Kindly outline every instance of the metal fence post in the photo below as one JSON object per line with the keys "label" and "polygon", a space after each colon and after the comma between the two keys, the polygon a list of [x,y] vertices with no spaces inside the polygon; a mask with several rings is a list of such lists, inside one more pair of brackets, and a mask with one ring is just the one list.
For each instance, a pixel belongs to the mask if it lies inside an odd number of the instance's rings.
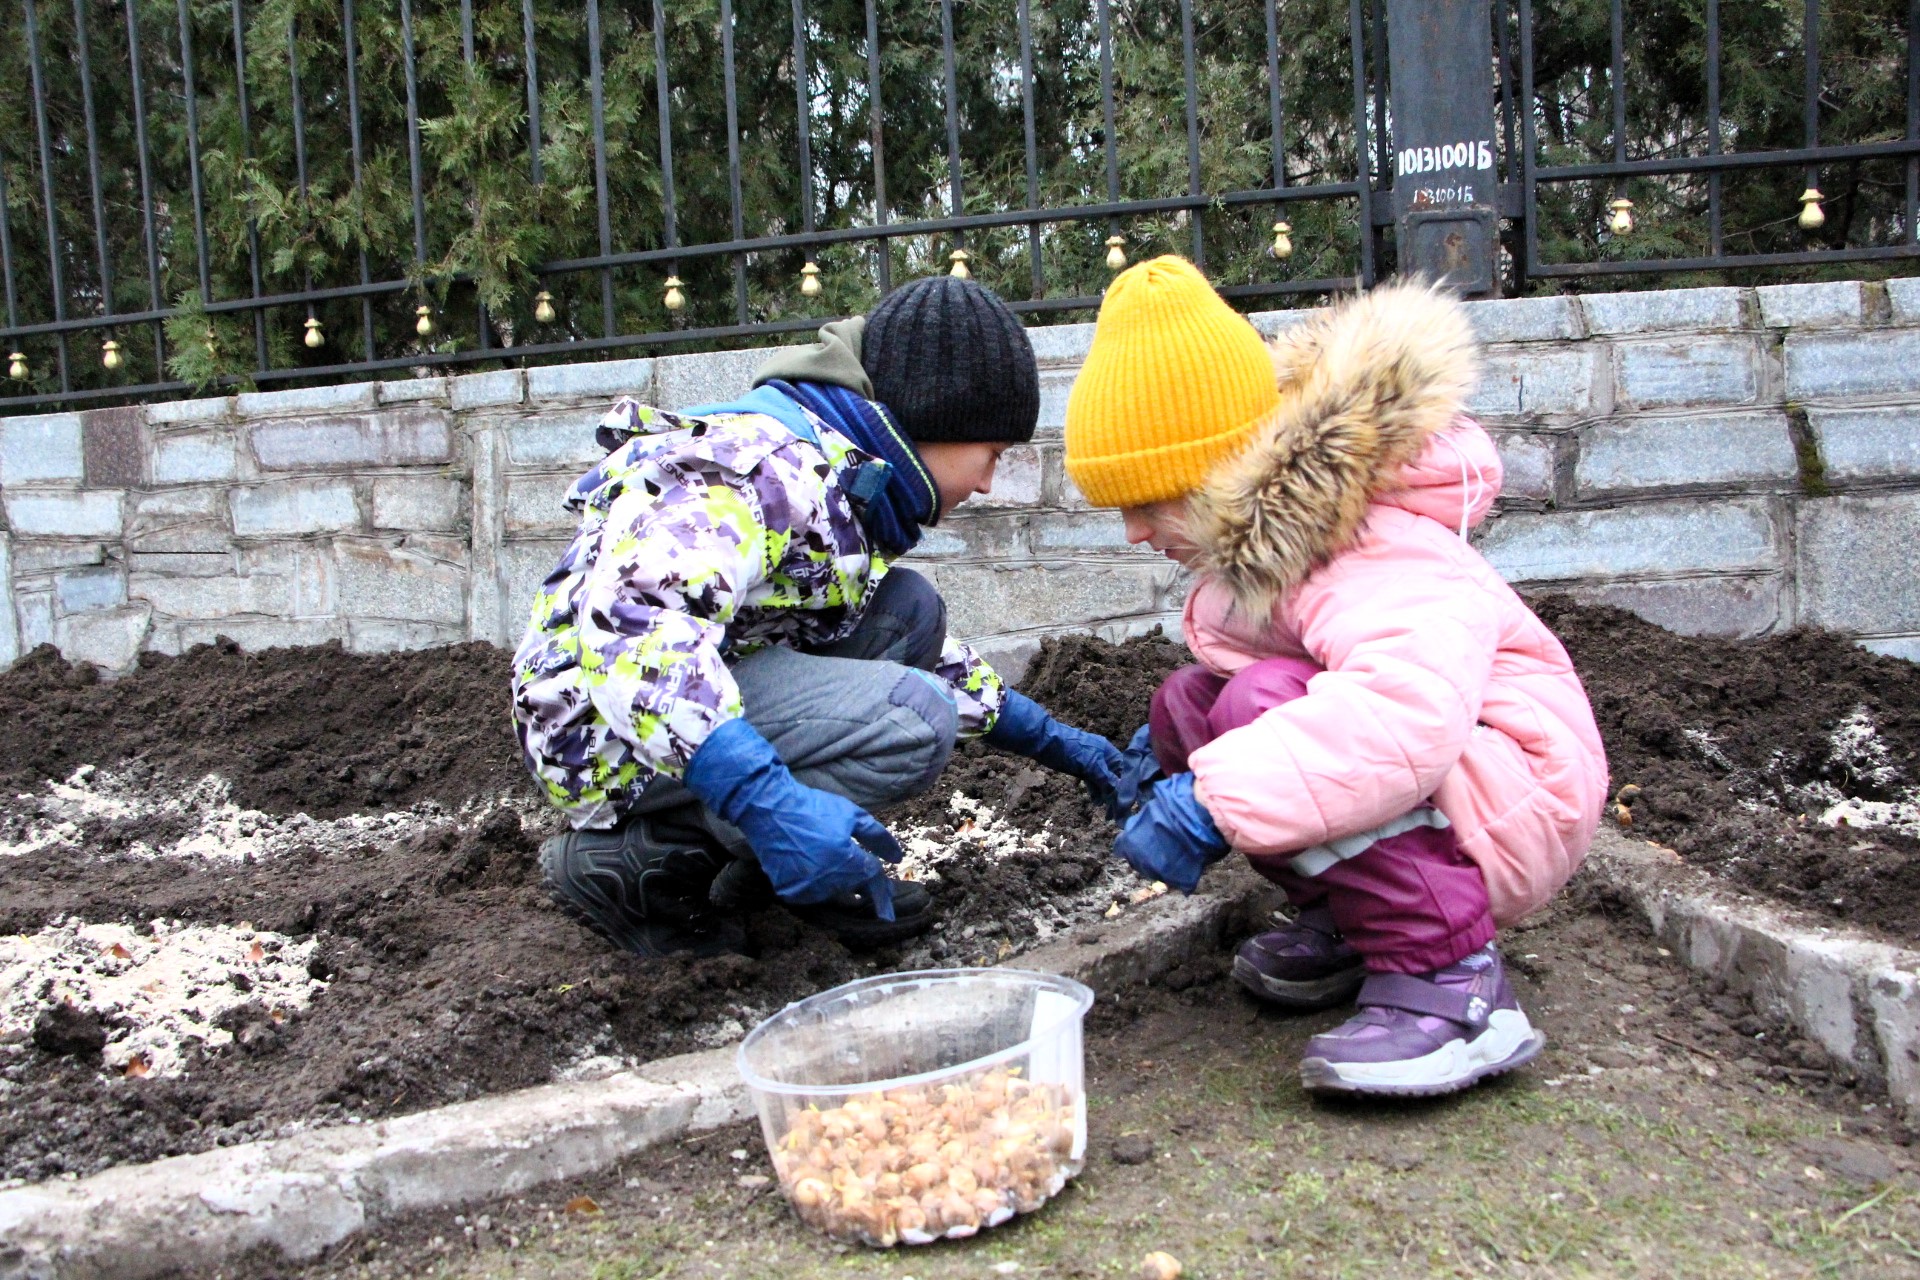
{"label": "metal fence post", "polygon": [[1491,0],[1387,0],[1396,227],[1399,271],[1440,280],[1470,297],[1497,293],[1498,200]]}

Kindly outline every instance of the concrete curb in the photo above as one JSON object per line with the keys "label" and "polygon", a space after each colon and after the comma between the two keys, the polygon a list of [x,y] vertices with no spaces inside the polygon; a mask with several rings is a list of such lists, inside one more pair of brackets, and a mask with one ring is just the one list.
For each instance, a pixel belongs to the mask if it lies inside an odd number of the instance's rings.
{"label": "concrete curb", "polygon": [[[596,1080],[536,1087],[363,1126],[334,1128],[114,1169],[71,1182],[47,1182],[0,1192],[0,1280],[140,1280],[173,1270],[205,1267],[264,1246],[295,1262],[312,1259],[339,1242],[396,1215],[522,1192],[537,1185],[597,1172],[653,1145],[748,1118],[749,1104],[729,1047],[661,1060]],[[1217,947],[1231,920],[1258,904],[1264,890],[1252,877],[1233,876],[1208,895],[1152,901],[1109,923],[1015,958],[1014,965],[1072,975],[1104,993],[1153,978]]]}
{"label": "concrete curb", "polygon": [[1910,1121],[1920,1117],[1920,952],[1879,942],[1815,916],[1763,903],[1688,865],[1669,849],[1630,839],[1609,826],[1600,832],[1586,867],[1644,914],[1659,940],[1690,967],[1722,979],[1732,991],[1751,999],[1757,1012],[1816,1042],[1871,1081],[1884,1086],[1899,1112]]}

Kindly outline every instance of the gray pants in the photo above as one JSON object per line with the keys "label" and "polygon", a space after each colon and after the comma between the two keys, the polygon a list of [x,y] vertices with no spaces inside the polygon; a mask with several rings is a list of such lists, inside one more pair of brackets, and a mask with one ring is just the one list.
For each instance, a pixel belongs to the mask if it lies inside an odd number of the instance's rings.
{"label": "gray pants", "polygon": [[[924,577],[895,567],[882,582],[854,634],[810,653],[773,645],[730,666],[742,696],[745,721],[764,736],[800,783],[840,795],[869,810],[900,802],[931,787],[947,763],[956,741],[957,715],[951,691],[931,673],[946,639],[945,604]],[[651,785],[632,812],[658,815],[699,803],[678,780],[662,778]],[[738,855],[746,850],[738,830],[702,809],[702,822]]]}

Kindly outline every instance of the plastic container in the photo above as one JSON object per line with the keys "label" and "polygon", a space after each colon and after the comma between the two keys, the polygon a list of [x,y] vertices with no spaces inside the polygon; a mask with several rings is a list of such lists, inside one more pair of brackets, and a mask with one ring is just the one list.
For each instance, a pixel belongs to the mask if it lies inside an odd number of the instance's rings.
{"label": "plastic container", "polygon": [[781,1188],[800,1218],[835,1239],[881,1247],[963,1237],[1040,1207],[1082,1167],[1086,1143],[1082,1021],[1094,998],[1086,985],[1054,975],[1005,969],[923,970],[858,980],[795,1003],[753,1029],[738,1050],[738,1066],[752,1094]]}

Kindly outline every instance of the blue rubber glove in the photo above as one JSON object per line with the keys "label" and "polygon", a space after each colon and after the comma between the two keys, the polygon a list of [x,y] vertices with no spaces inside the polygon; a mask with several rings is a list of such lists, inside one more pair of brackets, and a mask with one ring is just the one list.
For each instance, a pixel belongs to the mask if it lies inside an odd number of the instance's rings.
{"label": "blue rubber glove", "polygon": [[1024,755],[1053,770],[1067,773],[1083,781],[1096,805],[1110,807],[1123,755],[1104,737],[1062,724],[1032,699],[1011,689],[993,726],[984,738],[989,745]]}
{"label": "blue rubber glove", "polygon": [[770,744],[745,721],[737,718],[716,728],[695,752],[682,777],[687,788],[719,816],[741,829],[778,896],[797,903],[819,903],[849,890],[867,889],[879,920],[893,921],[892,891],[881,861],[898,862],[903,850],[882,824],[846,798],[797,783]]}
{"label": "blue rubber glove", "polygon": [[1147,798],[1155,784],[1165,777],[1152,746],[1149,726],[1143,725],[1136,731],[1122,755],[1123,762],[1118,771],[1118,781],[1108,809],[1110,818],[1117,824],[1124,824]]}
{"label": "blue rubber glove", "polygon": [[1142,878],[1161,881],[1188,894],[1194,893],[1204,868],[1230,851],[1228,843],[1194,793],[1194,774],[1186,772],[1170,776],[1155,786],[1145,804],[1126,825],[1115,843],[1115,850]]}

